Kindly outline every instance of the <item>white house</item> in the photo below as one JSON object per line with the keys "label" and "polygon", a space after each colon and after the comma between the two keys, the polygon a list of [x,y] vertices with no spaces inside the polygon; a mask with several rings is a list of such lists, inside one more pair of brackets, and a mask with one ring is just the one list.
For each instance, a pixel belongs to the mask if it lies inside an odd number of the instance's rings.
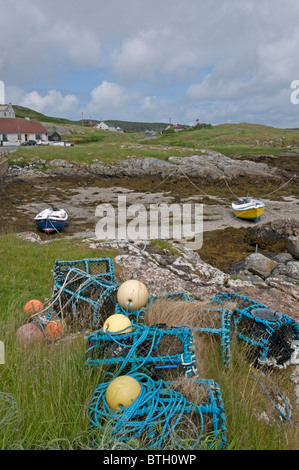
{"label": "white house", "polygon": [[7,145],[11,144],[16,145],[23,143],[30,140],[48,140],[48,133],[47,131],[38,120],[34,119],[9,118],[0,118],[0,141],[1,145]]}
{"label": "white house", "polygon": [[107,130],[117,132],[123,132],[123,130],[119,127],[115,127],[110,125],[110,124],[103,121],[98,124],[97,123],[96,129],[105,130]]}
{"label": "white house", "polygon": [[15,113],[14,109],[11,104],[10,102],[8,105],[4,104],[0,104],[0,118],[15,118]]}

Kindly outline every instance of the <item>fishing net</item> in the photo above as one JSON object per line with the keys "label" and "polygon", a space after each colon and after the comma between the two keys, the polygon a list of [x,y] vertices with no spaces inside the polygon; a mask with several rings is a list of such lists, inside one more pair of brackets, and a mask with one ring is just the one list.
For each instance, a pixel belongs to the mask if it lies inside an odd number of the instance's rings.
{"label": "fishing net", "polygon": [[114,313],[116,302],[116,296],[118,285],[115,281],[113,264],[111,258],[104,258],[100,259],[85,259],[78,261],[62,261],[56,260],[54,268],[54,283],[52,296],[54,314],[58,315],[71,323],[88,324],[94,327],[102,325],[106,318]]}
{"label": "fishing net", "polygon": [[226,422],[221,394],[218,384],[212,381],[193,378],[188,378],[188,383],[183,386],[181,382],[165,381],[161,379],[155,380],[147,375],[140,373],[129,373],[134,378],[141,384],[141,391],[137,399],[131,405],[126,408],[121,407],[120,411],[114,411],[109,408],[106,399],[106,391],[110,382],[99,384],[92,395],[88,410],[88,416],[92,430],[107,424],[112,428],[112,437],[116,440],[128,441],[134,438],[140,440],[141,446],[152,449],[168,449],[172,446],[181,449],[185,446],[189,449],[199,449],[204,438],[212,448],[222,449],[227,447]]}
{"label": "fishing net", "polygon": [[146,325],[137,325],[133,324],[133,332],[116,334],[110,334],[109,332],[100,330],[90,335],[87,340],[87,360],[85,364],[95,366],[101,365],[108,366],[118,366],[118,373],[125,373],[145,369],[152,375],[173,377],[181,375],[192,376],[197,375],[197,371],[195,361],[195,348],[193,335],[191,329],[186,327],[175,327],[169,328],[164,325],[160,325],[149,327]]}
{"label": "fishing net", "polygon": [[[246,342],[248,346],[248,354],[249,358],[257,363],[273,366],[282,367],[296,360],[299,347],[299,327],[298,323],[286,315],[269,308],[262,304],[246,297],[236,294],[229,294],[229,298],[234,298],[237,304],[237,306],[232,313],[232,317],[235,333],[238,338]],[[217,298],[220,303],[227,295],[220,294]]]}

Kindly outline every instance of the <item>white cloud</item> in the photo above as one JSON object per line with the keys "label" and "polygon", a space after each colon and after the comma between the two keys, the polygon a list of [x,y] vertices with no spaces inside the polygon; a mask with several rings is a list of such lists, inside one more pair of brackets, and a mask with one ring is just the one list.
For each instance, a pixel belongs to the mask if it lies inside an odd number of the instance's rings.
{"label": "white cloud", "polygon": [[88,106],[88,110],[94,114],[96,112],[100,114],[110,113],[112,111],[121,110],[125,105],[127,103],[128,97],[122,87],[116,83],[104,81],[98,86],[92,90],[91,95],[91,100]]}
{"label": "white cloud", "polygon": [[27,93],[20,91],[14,92],[19,96],[18,101],[18,105],[30,108],[42,113],[52,115],[59,117],[60,114],[69,113],[74,111],[79,102],[78,98],[74,95],[68,94],[64,96],[58,91],[54,90],[50,90],[46,95],[42,95],[36,91],[34,91]]}

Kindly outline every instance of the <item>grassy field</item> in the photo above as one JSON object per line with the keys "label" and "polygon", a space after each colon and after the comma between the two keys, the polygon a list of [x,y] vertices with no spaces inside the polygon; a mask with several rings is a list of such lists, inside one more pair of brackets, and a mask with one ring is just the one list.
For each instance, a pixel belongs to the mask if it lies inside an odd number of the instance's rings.
{"label": "grassy field", "polygon": [[[1,287],[0,304],[0,340],[5,342],[6,363],[0,366],[0,449],[89,449],[91,444],[86,414],[90,396],[97,384],[103,381],[103,372],[101,368],[84,368],[86,345],[85,331],[80,330],[56,342],[45,342],[39,345],[25,346],[17,343],[15,337],[16,329],[28,321],[23,311],[24,304],[31,298],[37,298],[43,301],[51,295],[52,271],[56,259],[79,259],[87,257],[115,256],[115,252],[96,252],[80,241],[59,240],[42,245],[26,242],[11,234],[1,236],[0,243]],[[216,337],[206,335],[203,341],[200,359],[205,374],[203,378],[218,381],[223,397],[230,450],[293,450],[298,448],[299,441],[296,406],[292,407],[292,417],[290,421],[282,422],[279,414],[250,371],[250,365],[243,346],[233,340],[231,369],[225,369],[221,361],[221,347]],[[290,386],[290,369],[273,371],[271,379],[293,404],[293,393]],[[102,429],[97,434],[99,449],[112,449],[115,444],[110,435]],[[142,444],[135,439],[126,446],[120,443],[118,448],[137,448]],[[270,422],[260,419],[264,411],[270,418]],[[181,317],[184,321],[184,310]]]}
{"label": "grassy field", "polygon": [[299,148],[299,130],[280,129],[266,126],[249,124],[224,124],[205,129],[193,129],[170,133],[159,134],[153,139],[145,139],[145,133],[135,132],[119,133],[107,131],[100,131],[89,128],[76,126],[81,133],[74,132],[74,126],[64,125],[71,130],[71,134],[62,136],[63,138],[77,143],[71,147],[39,147],[21,148],[13,154],[12,159],[16,160],[23,157],[26,161],[31,158],[41,158],[47,161],[57,158],[82,162],[90,164],[96,160],[105,162],[122,160],[129,157],[142,158],[149,156],[165,160],[170,156],[189,156],[203,149],[208,149],[217,151],[231,157],[263,155],[278,155],[284,152]]}

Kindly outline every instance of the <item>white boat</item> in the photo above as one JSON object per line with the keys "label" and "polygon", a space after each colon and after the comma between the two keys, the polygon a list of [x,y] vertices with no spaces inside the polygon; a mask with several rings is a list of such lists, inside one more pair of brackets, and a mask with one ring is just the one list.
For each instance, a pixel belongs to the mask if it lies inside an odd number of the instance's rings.
{"label": "white boat", "polygon": [[45,209],[35,216],[35,220],[37,227],[41,230],[47,233],[55,232],[59,231],[64,228],[68,220],[68,216],[67,212],[63,209],[59,209],[54,206],[50,208]]}
{"label": "white boat", "polygon": [[265,208],[265,204],[257,199],[255,199],[248,197],[238,197],[236,201],[232,203],[232,209],[236,217],[253,221],[255,221],[259,219],[263,213]]}

